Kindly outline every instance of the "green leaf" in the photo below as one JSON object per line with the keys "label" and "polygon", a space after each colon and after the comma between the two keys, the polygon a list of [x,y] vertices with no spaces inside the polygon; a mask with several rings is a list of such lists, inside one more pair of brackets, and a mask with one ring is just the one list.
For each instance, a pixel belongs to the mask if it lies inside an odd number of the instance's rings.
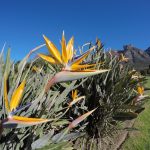
{"label": "green leaf", "polygon": [[121,121],[122,121],[135,119],[138,115],[136,113],[132,112],[118,112],[118,114],[117,112],[113,118],[116,120]]}
{"label": "green leaf", "polygon": [[4,75],[7,79],[10,72],[11,63],[10,60],[10,47],[7,52],[6,61],[4,69]]}
{"label": "green leaf", "polygon": [[59,143],[55,143],[57,144],[52,143],[49,145],[39,150],[73,150],[72,143],[70,142],[61,142]]}
{"label": "green leaf", "polygon": [[41,137],[32,143],[31,147],[33,148],[31,149],[38,149],[43,147],[49,144],[50,140],[54,133],[54,129],[52,130],[47,134]]}

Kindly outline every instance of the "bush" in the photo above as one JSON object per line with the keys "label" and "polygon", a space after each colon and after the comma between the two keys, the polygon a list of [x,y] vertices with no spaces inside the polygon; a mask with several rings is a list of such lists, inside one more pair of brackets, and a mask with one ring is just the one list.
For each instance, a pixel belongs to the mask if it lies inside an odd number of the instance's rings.
{"label": "bush", "polygon": [[[19,116],[23,116],[35,118],[43,118],[51,120],[46,123],[29,127],[18,127],[18,124],[15,124],[15,128],[11,129],[4,129],[1,135],[1,149],[36,149],[40,148],[49,149],[61,149],[65,148],[74,149],[72,147],[83,148],[83,140],[86,144],[85,148],[89,149],[92,143],[97,144],[97,140],[107,136],[111,136],[116,128],[117,128],[118,122],[133,119],[137,117],[138,113],[142,108],[142,103],[138,105],[134,105],[133,102],[137,95],[135,91],[139,83],[143,81],[143,78],[137,79],[132,79],[136,71],[131,71],[131,68],[124,62],[119,60],[119,56],[114,55],[110,52],[104,52],[99,40],[98,39],[96,45],[89,44],[89,48],[95,47],[91,54],[87,58],[82,61],[82,65],[87,65],[96,64],[91,66],[97,70],[108,69],[110,70],[88,78],[59,83],[51,87],[49,91],[45,94],[45,86],[47,83],[49,78],[53,78],[60,69],[58,65],[52,65],[48,63],[43,63],[41,59],[34,59],[30,62],[27,61],[32,52],[43,46],[40,46],[31,51],[23,60],[16,63],[11,62],[10,57],[10,51],[8,51],[6,62],[4,62],[1,52],[0,59],[0,84],[1,88],[0,95],[1,99],[0,104],[0,108],[1,128],[3,120],[7,118],[7,113],[4,105],[5,101],[4,88],[4,77],[7,77],[7,83],[8,87],[7,92],[9,101],[14,92],[22,81],[26,80],[26,84],[21,101],[21,106],[29,106],[20,110],[17,114]],[[73,89],[78,89],[78,96],[85,96],[85,100],[77,101],[72,107],[68,107],[68,103],[72,101],[71,93]],[[81,123],[75,128],[67,128],[76,124]],[[75,124],[69,125],[70,121]],[[86,143],[89,139],[91,142]],[[85,71],[81,69],[80,71]]]}

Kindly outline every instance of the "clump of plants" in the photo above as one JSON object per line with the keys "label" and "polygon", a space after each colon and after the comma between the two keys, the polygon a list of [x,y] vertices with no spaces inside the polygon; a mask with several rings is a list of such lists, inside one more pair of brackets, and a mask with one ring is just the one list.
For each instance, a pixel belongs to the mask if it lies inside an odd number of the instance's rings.
{"label": "clump of plants", "polygon": [[[1,85],[0,95],[1,99],[0,104],[0,116],[1,120],[0,125],[0,143],[1,149],[60,149],[78,149],[83,147],[84,143],[91,139],[96,140],[95,144],[105,136],[110,136],[119,121],[129,120],[137,117],[139,112],[143,109],[143,100],[145,97],[143,88],[140,84],[143,80],[143,78],[133,78],[135,71],[131,71],[127,64],[127,58],[122,56],[114,55],[110,52],[104,52],[100,41],[98,39],[95,45],[89,44],[88,50],[79,55],[75,54],[74,43],[74,38],[72,37],[67,44],[63,33],[61,42],[62,54],[51,41],[44,35],[45,44],[41,45],[30,51],[24,59],[17,63],[12,62],[10,59],[10,51],[8,50],[6,61],[3,60],[3,51],[0,55],[0,87]],[[28,62],[30,55],[41,48],[46,45],[51,55],[38,54],[39,57]],[[84,146],[86,150],[94,146],[92,141]]]}
{"label": "clump of plants", "polygon": [[[78,89],[82,95],[86,95],[86,99],[85,106],[90,109],[97,107],[97,109],[93,115],[88,117],[88,124],[85,129],[87,134],[76,142],[77,150],[84,146],[86,150],[87,149],[100,149],[103,147],[99,147],[100,143],[105,142],[102,140],[106,137],[113,137],[113,134],[118,130],[120,122],[123,122],[127,120],[131,120],[136,118],[140,112],[144,110],[144,98],[149,97],[146,95],[144,95],[144,89],[142,84],[145,78],[140,75],[128,65],[128,58],[126,58],[121,54],[112,51],[104,52],[101,47],[97,44],[95,52],[88,57],[87,61],[90,63],[96,63],[96,69],[111,68],[107,73],[88,78]],[[140,95],[143,95],[140,100]]]}

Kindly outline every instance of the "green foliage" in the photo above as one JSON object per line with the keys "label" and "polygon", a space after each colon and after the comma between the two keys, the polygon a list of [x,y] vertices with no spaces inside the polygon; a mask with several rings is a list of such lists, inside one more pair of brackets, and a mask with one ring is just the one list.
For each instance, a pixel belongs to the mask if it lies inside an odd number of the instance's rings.
{"label": "green foliage", "polygon": [[[23,109],[17,113],[17,115],[38,118],[46,118],[51,120],[50,122],[39,125],[29,127],[25,127],[10,129],[4,129],[1,136],[0,143],[1,149],[25,149],[62,150],[60,149],[70,150],[74,148],[79,149],[98,149],[97,145],[103,137],[110,136],[117,127],[118,121],[122,121],[136,118],[143,109],[143,102],[137,105],[133,105],[133,101],[137,94],[134,90],[136,89],[138,84],[143,81],[143,78],[136,80],[131,77],[135,72],[130,72],[131,70],[126,63],[121,62],[118,60],[118,56],[110,54],[112,52],[104,52],[97,42],[95,51],[85,59],[83,63],[96,64],[95,69],[111,69],[108,72],[84,79],[65,83],[59,83],[54,86],[45,94],[45,86],[47,83],[49,78],[51,78],[61,69],[56,65],[51,65],[47,63],[43,63],[40,59],[34,59],[29,62],[28,61],[30,54],[42,46],[34,49],[21,61],[16,64],[10,61],[10,50],[8,53],[5,63],[1,52],[0,57],[0,106],[0,116],[1,120],[8,117],[4,105],[4,88],[4,73],[8,78],[8,95],[9,101],[13,92],[24,79],[27,81],[21,103],[21,106],[25,105],[31,102],[31,106]],[[94,109],[97,108],[95,112],[81,123],[74,129],[70,132],[65,132],[69,123],[89,111]],[[71,101],[71,91],[78,88],[79,96],[86,96],[85,100],[81,101],[67,110],[68,103]],[[39,71],[32,70],[34,65],[42,69]],[[91,47],[92,43],[88,46]]]}
{"label": "green foliage", "polygon": [[[4,66],[0,68],[0,84],[1,88],[0,93],[1,100],[0,101],[0,118],[3,119],[7,117],[7,116],[4,104],[3,88],[4,74],[8,75],[8,96],[9,100],[14,90],[24,78],[27,81],[21,103],[21,106],[25,105],[30,102],[33,104],[28,108],[26,108],[17,113],[17,115],[22,116],[38,118],[46,118],[51,120],[51,122],[29,127],[17,126],[17,128],[11,129],[3,129],[0,142],[1,148],[2,150],[9,149],[31,149],[31,148],[35,149],[43,147],[50,144],[50,143],[59,140],[59,136],[56,137],[57,134],[63,132],[63,131],[69,123],[68,118],[60,119],[61,116],[65,110],[63,110],[64,104],[68,100],[67,96],[74,87],[76,81],[69,84],[66,84],[64,89],[59,92],[59,85],[54,91],[50,90],[47,94],[43,92],[48,79],[53,76],[51,70],[47,70],[47,74],[43,71],[40,73],[36,73],[31,71],[32,64],[34,59],[27,68],[27,63],[29,55],[26,56],[22,61],[17,64],[12,63],[10,60],[10,53],[8,50],[8,54],[5,63],[2,59],[2,53],[0,60],[0,66]],[[57,144],[52,144],[51,147],[57,147]],[[63,144],[59,144],[58,147],[63,147]],[[43,144],[41,141],[44,139]],[[81,135],[79,135],[79,133],[77,137]],[[40,145],[36,144],[39,143]]]}
{"label": "green foliage", "polygon": [[[149,150],[150,148],[150,140],[149,142],[150,134],[150,129],[149,125],[150,119],[150,101],[149,101],[144,105],[145,109],[135,121],[133,128],[135,128],[138,130],[129,132],[129,134],[128,138],[125,142],[122,147],[123,150],[130,150],[132,146],[132,150],[138,150],[136,149],[145,150]],[[146,84],[145,82],[145,87],[149,87],[150,85],[150,78],[148,75],[147,79],[148,79]],[[150,95],[149,92],[150,91],[146,91],[147,94]]]}
{"label": "green foliage", "polygon": [[[131,78],[135,73],[135,71],[130,71],[133,69],[128,66],[128,64],[124,62],[120,62],[118,59],[118,53],[113,54],[112,52],[103,52],[101,48],[97,47],[97,50],[93,54],[88,57],[87,61],[92,64],[93,63],[97,63],[96,69],[101,69],[105,68],[110,69],[110,71],[101,75],[94,76],[87,79],[78,89],[81,93],[81,95],[86,95],[86,101],[85,106],[90,110],[97,107],[97,109],[92,116],[88,117],[89,124],[85,127],[87,135],[84,137],[84,141],[87,141],[84,145],[85,149],[90,149],[90,147],[93,142],[97,143],[96,146],[100,141],[96,139],[99,139],[107,136],[111,136],[117,128],[118,121],[122,121],[129,120],[136,118],[140,112],[144,109],[143,106],[144,103],[142,102],[138,104],[133,104],[134,99],[137,97],[137,93],[135,91],[137,88],[138,84],[144,81],[144,78],[136,79]],[[76,148],[81,149],[78,147],[82,147],[83,143],[78,141],[76,141],[82,144]],[[104,62],[100,66],[99,62]],[[89,141],[91,138],[91,144]]]}

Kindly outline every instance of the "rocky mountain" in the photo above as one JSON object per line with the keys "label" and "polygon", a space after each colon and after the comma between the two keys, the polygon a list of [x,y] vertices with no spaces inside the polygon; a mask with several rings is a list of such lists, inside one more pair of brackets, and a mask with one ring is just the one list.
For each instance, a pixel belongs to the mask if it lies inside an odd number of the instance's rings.
{"label": "rocky mountain", "polygon": [[145,51],[150,57],[150,47],[148,47]]}
{"label": "rocky mountain", "polygon": [[145,51],[135,47],[131,45],[125,45],[124,47],[123,45],[123,50],[120,50],[117,52],[122,53],[128,58],[129,58],[129,62],[134,68],[138,70],[142,70],[149,69],[150,67],[150,47],[147,49]]}

